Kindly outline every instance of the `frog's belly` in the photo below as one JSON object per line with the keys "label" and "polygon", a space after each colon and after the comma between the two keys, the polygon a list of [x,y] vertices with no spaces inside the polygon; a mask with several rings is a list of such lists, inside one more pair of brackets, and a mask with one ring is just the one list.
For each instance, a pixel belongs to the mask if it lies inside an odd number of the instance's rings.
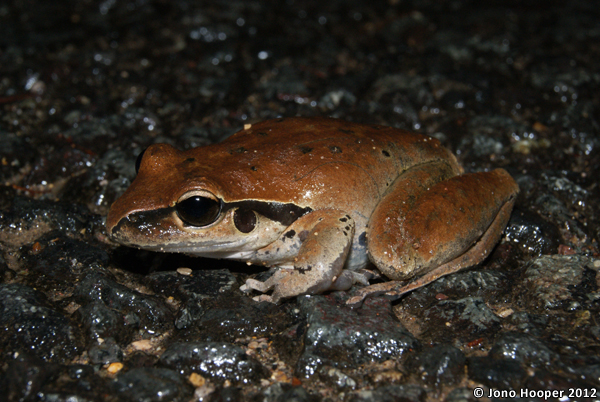
{"label": "frog's belly", "polygon": [[[295,253],[288,253],[280,255],[266,254],[261,250],[255,251],[219,252],[210,252],[194,253],[195,256],[200,256],[208,258],[237,260],[251,264],[271,267],[276,266],[282,268],[293,268],[293,261],[297,254],[297,249]],[[364,268],[369,262],[366,246],[365,236],[360,233],[354,236],[352,245],[343,269],[356,270]]]}
{"label": "frog's belly", "polygon": [[[275,266],[282,268],[293,269],[293,259],[287,258],[264,258],[264,256],[259,256],[257,251],[243,251],[245,252],[225,253],[204,253],[200,255],[207,258],[228,259],[241,261],[256,265],[260,265],[272,267]],[[366,267],[369,261],[365,246],[356,246],[354,242],[343,268],[355,271]]]}

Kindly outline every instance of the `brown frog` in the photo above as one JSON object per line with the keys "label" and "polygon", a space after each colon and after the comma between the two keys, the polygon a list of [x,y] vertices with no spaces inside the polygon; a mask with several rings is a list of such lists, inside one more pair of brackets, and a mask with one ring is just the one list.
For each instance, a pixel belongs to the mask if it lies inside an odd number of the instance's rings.
{"label": "brown frog", "polygon": [[216,258],[228,258],[278,268],[265,283],[250,278],[242,288],[246,291],[273,292],[257,299],[277,302],[284,298],[333,290],[347,290],[356,282],[368,283],[367,264],[371,261],[390,281],[362,288],[347,303],[357,305],[368,295],[381,294],[394,298],[445,275],[479,263],[487,256],[498,241],[509,218],[519,187],[505,170],[464,174],[455,157],[434,138],[390,127],[358,124],[330,118],[285,118],[249,125],[221,143],[180,152],[167,144],[152,145],[139,158],[137,176],[129,188],[111,207],[106,223],[109,234],[120,243],[145,249]]}

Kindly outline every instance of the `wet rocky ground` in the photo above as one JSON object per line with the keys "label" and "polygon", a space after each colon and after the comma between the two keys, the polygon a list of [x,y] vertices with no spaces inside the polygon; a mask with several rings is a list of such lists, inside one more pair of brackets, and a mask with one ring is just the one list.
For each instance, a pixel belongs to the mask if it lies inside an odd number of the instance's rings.
{"label": "wet rocky ground", "polygon": [[[600,3],[593,1],[546,2],[390,1],[69,1],[55,2],[16,0],[0,3],[0,401],[472,401],[479,389],[493,400],[531,400],[600,400],[600,256],[598,252],[600,197],[597,175],[600,170]],[[504,238],[484,264],[439,280],[392,303],[380,297],[368,299],[360,309],[344,306],[351,291],[293,299],[278,306],[256,302],[238,290],[249,275],[261,275],[260,269],[242,264],[133,250],[109,242],[103,222],[109,207],[135,177],[135,157],[150,144],[162,142],[184,149],[219,141],[245,125],[269,118],[294,115],[335,117],[414,130],[439,138],[471,172],[503,167],[518,181],[521,191]]]}

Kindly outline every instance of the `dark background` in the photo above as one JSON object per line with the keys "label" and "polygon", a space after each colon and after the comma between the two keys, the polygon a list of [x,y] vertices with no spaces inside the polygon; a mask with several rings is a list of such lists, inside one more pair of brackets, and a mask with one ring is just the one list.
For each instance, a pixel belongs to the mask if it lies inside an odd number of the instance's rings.
{"label": "dark background", "polygon": [[[106,1],[10,1],[0,4],[0,344],[0,399],[17,400],[190,400],[193,394],[232,399],[367,400],[466,400],[478,384],[493,388],[592,389],[600,384],[598,305],[599,170],[600,4],[595,1],[198,1]],[[247,124],[274,117],[295,115],[335,117],[414,130],[437,137],[459,157],[467,172],[505,167],[519,183],[521,192],[503,242],[484,265],[438,282],[391,305],[381,299],[362,313],[338,305],[337,295],[289,301],[278,307],[254,303],[236,289],[255,268],[215,261],[166,256],[127,249],[108,242],[102,221],[109,207],[133,179],[135,158],[151,143],[166,142],[183,149],[218,141]],[[181,349],[194,342],[223,342],[228,354],[194,359]],[[172,273],[183,265],[195,269],[191,278]],[[209,381],[203,385],[189,379],[193,371]],[[359,336],[339,335],[350,327]],[[216,362],[229,360],[228,372]]]}

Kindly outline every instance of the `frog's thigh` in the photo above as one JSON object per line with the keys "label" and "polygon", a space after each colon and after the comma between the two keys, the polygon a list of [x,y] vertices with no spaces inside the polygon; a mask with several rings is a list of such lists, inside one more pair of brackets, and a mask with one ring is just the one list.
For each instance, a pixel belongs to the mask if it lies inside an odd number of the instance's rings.
{"label": "frog's thigh", "polygon": [[376,284],[359,289],[354,295],[346,301],[346,304],[354,307],[358,307],[366,297],[383,294],[390,300],[395,300],[404,294],[424,286],[441,277],[472,265],[471,261],[479,261],[485,258],[498,240],[498,233],[501,233],[507,222],[512,209],[512,202],[508,202],[501,207],[498,214],[488,229],[474,246],[460,256],[435,268],[417,279],[413,280],[408,283],[401,281],[393,281]]}
{"label": "frog's thigh", "polygon": [[280,269],[273,276],[263,283],[253,280],[247,280],[246,287],[264,292],[274,287],[273,296],[260,298],[277,303],[280,299],[305,294],[317,294],[329,289],[340,275],[349,251],[354,232],[354,223],[351,217],[343,212],[336,210],[319,210],[303,217],[294,225],[296,231],[301,231],[303,226],[308,232],[307,236],[301,245],[293,264],[293,269]]}
{"label": "frog's thigh", "polygon": [[[517,185],[504,169],[498,169],[493,171],[460,175],[439,182],[418,194],[411,194],[411,184],[398,180],[375,210],[370,220],[368,243],[369,256],[383,274],[392,279],[402,280],[427,273],[442,265],[461,257],[460,263],[453,266],[445,265],[443,275],[481,262],[490,252],[494,244],[498,241],[507,222],[518,190]],[[486,250],[469,253],[469,249],[485,235]],[[433,280],[441,275],[427,275]]]}

